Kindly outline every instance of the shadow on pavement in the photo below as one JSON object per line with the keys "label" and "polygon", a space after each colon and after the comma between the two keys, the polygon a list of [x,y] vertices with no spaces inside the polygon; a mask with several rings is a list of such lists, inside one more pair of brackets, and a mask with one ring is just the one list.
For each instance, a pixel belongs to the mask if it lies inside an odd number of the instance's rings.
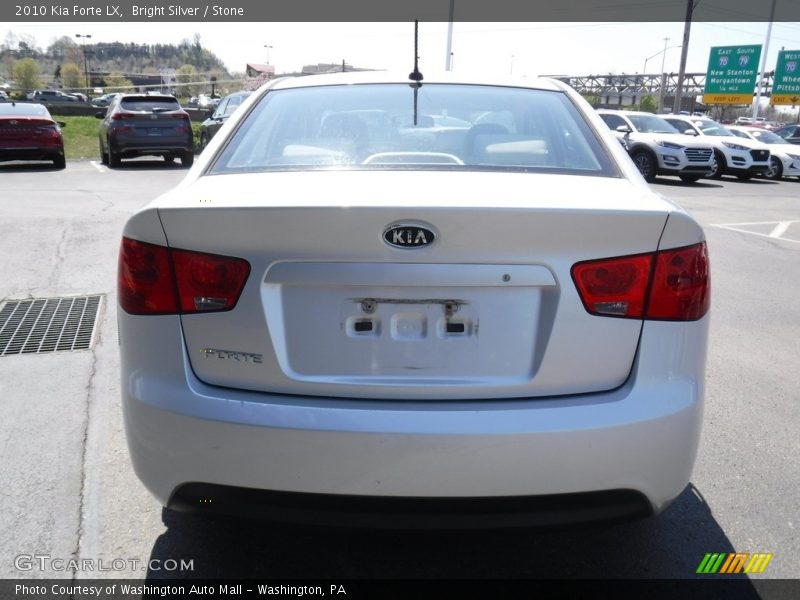
{"label": "shadow on pavement", "polygon": [[110,171],[135,171],[159,169],[187,169],[190,167],[184,167],[181,163],[179,159],[172,161],[166,161],[162,159],[135,159],[129,160],[123,159],[118,167],[113,168],[106,166]]}
{"label": "shadow on pavement", "polygon": [[[168,530],[155,541],[150,559],[194,560],[194,571],[178,573],[148,571],[147,579],[175,578],[202,579],[210,578],[387,579],[468,579],[587,578],[599,579],[632,578],[652,579],[697,578],[696,571],[706,552],[733,552],[732,545],[714,518],[702,496],[691,484],[666,511],[656,518],[622,524],[563,530],[391,531],[302,527],[247,521],[217,520],[163,510],[162,518]],[[745,595],[736,597],[759,598],[747,580]]]}
{"label": "shadow on pavement", "polygon": [[649,185],[662,185],[670,187],[680,187],[706,189],[719,188],[723,187],[721,184],[717,183],[713,180],[703,179],[696,182],[688,183],[682,181],[676,178],[670,178],[658,177]]}

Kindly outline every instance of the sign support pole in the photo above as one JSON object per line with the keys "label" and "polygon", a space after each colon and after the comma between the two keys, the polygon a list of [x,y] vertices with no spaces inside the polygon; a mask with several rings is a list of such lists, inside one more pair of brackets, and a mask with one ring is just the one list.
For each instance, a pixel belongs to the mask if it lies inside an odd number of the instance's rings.
{"label": "sign support pole", "polygon": [[764,48],[762,56],[761,67],[756,87],[756,99],[753,106],[752,115],[753,123],[755,123],[757,118],[760,105],[760,101],[762,93],[762,84],[764,79],[767,57],[771,35],[771,33],[777,0],[772,0],[770,15]]}

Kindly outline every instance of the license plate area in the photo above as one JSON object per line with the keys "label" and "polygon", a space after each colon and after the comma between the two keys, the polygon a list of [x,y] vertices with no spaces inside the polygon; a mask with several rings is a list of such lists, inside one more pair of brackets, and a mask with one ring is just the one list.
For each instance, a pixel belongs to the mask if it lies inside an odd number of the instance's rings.
{"label": "license plate area", "polygon": [[[533,378],[542,344],[538,343],[543,292],[555,289],[555,281],[547,268],[524,265],[416,265],[328,264],[323,268],[310,268],[307,263],[294,263],[269,271],[261,293],[270,334],[278,362],[288,378],[312,382],[383,384],[444,384],[485,383],[489,377],[499,384],[525,383]],[[404,284],[391,286],[386,280]]]}
{"label": "license plate area", "polygon": [[147,129],[147,135],[150,136],[161,136],[162,132],[161,128],[157,127],[151,127]]}
{"label": "license plate area", "polygon": [[432,298],[422,299],[365,297],[353,299],[351,303],[345,303],[342,311],[345,316],[345,333],[352,337],[380,337],[388,327],[388,335],[393,341],[421,341],[430,335],[443,339],[447,337],[468,337],[477,331],[477,317],[467,301],[453,298],[439,299]]}

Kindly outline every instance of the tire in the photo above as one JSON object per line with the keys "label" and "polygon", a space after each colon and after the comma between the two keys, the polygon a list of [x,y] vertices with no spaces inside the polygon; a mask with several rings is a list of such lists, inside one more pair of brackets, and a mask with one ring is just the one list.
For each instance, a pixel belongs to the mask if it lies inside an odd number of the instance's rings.
{"label": "tire", "polygon": [[770,160],[770,167],[768,171],[763,174],[764,178],[774,181],[780,181],[783,175],[783,170],[782,163],[779,159],[773,156]]}
{"label": "tire", "polygon": [[727,163],[726,162],[723,154],[715,149],[714,153],[715,161],[714,159],[713,167],[708,176],[708,178],[713,179],[721,179],[722,176],[727,167]]}
{"label": "tire", "polygon": [[119,154],[114,152],[109,149],[108,156],[109,157],[108,166],[112,168],[117,168],[121,166],[121,158]]}
{"label": "tire", "polygon": [[632,160],[643,177],[648,183],[652,183],[655,180],[657,168],[656,160],[648,151],[636,151],[631,156]]}
{"label": "tire", "polygon": [[679,178],[685,183],[694,183],[696,182],[704,176],[700,175],[690,175],[686,174],[688,175],[679,175]]}
{"label": "tire", "polygon": [[53,167],[56,169],[64,169],[66,166],[66,161],[64,156],[60,155],[53,158],[52,163],[53,161]]}
{"label": "tire", "polygon": [[181,156],[181,162],[182,166],[186,167],[190,167],[194,161],[194,154],[190,151],[188,152],[184,152]]}
{"label": "tire", "polygon": [[208,135],[204,132],[200,134],[199,149],[202,152],[205,148],[207,145],[209,141]]}

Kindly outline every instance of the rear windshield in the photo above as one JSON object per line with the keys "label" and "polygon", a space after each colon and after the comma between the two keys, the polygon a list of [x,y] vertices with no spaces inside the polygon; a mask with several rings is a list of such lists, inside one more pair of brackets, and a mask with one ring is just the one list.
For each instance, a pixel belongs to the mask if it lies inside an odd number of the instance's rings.
{"label": "rear windshield", "polygon": [[43,117],[50,118],[50,114],[44,106],[40,104],[18,103],[0,103],[0,115],[40,116]]}
{"label": "rear windshield", "polygon": [[520,88],[467,85],[424,84],[417,89],[405,83],[324,86],[270,91],[254,108],[239,127],[212,167],[211,173],[319,168],[408,169],[528,170],[608,175],[615,174],[611,161],[580,113],[563,93]]}
{"label": "rear windshield", "polygon": [[122,99],[120,103],[121,108],[131,111],[151,112],[180,110],[180,105],[176,99],[164,98],[134,97]]}

